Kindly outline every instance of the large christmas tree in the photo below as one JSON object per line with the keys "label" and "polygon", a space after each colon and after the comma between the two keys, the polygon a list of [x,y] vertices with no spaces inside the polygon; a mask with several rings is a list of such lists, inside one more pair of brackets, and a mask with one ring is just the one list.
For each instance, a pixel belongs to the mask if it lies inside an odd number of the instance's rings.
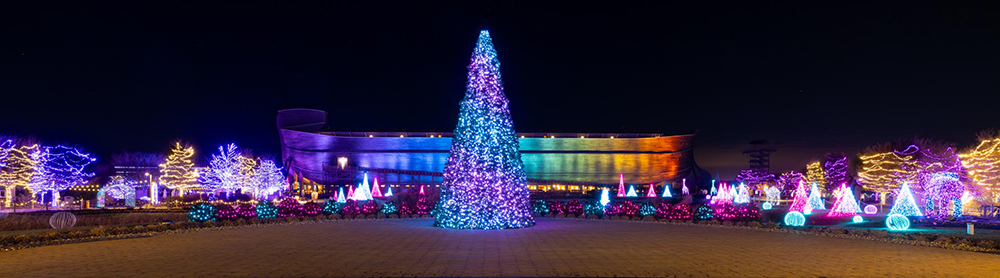
{"label": "large christmas tree", "polygon": [[488,31],[482,30],[470,62],[465,98],[460,104],[460,112],[445,170],[439,207],[435,214],[435,226],[462,229],[499,229],[528,227],[534,225],[530,205],[525,173],[519,152],[519,147],[508,107],[508,101],[504,95],[497,55]]}

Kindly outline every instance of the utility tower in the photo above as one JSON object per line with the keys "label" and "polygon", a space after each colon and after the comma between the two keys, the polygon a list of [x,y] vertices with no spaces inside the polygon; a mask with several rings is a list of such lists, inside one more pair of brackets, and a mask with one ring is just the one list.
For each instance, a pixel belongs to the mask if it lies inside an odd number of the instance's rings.
{"label": "utility tower", "polygon": [[750,170],[759,171],[766,173],[769,173],[769,168],[770,154],[777,151],[774,144],[765,139],[761,140],[755,140],[748,142],[751,146],[750,148],[743,151],[743,155],[749,157],[749,166]]}

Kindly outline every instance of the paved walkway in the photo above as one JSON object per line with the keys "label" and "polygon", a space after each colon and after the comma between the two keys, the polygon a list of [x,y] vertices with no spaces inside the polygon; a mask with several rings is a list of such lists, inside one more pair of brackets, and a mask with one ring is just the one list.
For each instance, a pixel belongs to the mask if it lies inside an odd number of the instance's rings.
{"label": "paved walkway", "polygon": [[1000,276],[1000,259],[998,255],[835,238],[707,227],[623,222],[540,219],[536,227],[518,230],[488,231],[451,230],[431,227],[431,219],[389,221],[345,221],[314,224],[247,228],[166,235],[144,238],[51,246],[0,253],[0,277],[155,277],[280,276],[284,277],[341,276],[597,276],[772,277],[996,277]]}

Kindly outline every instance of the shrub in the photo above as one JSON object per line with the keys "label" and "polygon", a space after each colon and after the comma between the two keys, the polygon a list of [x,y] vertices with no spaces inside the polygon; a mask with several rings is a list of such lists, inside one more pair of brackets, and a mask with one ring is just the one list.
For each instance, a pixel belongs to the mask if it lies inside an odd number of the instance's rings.
{"label": "shrub", "polygon": [[353,216],[360,213],[361,212],[360,208],[356,203],[354,200],[348,200],[345,206],[344,205],[340,213],[344,215],[345,216]]}
{"label": "shrub", "polygon": [[565,208],[561,202],[557,200],[551,200],[548,205],[551,213],[551,214],[555,215],[564,214],[565,212]]}
{"label": "shrub", "polygon": [[605,209],[606,208],[597,201],[590,201],[592,202],[588,202],[584,208],[584,212],[586,215],[590,215],[599,216],[604,215]]}
{"label": "shrub", "polygon": [[285,198],[276,206],[278,210],[277,213],[277,217],[287,218],[288,217],[296,217],[304,215],[303,208],[301,204],[296,200],[292,198]]}
{"label": "shrub", "polygon": [[255,206],[256,215],[258,218],[263,219],[273,218],[277,217],[278,212],[278,208],[274,206],[274,204],[270,201],[264,201]]}
{"label": "shrub", "polygon": [[257,215],[257,211],[256,207],[252,204],[242,204],[237,207],[237,215],[239,218],[250,219],[255,218]]}
{"label": "shrub", "polygon": [[213,220],[215,220],[216,212],[216,208],[210,204],[204,203],[199,203],[194,205],[188,213],[188,217],[190,221],[199,222],[203,222]]}
{"label": "shrub", "polygon": [[398,212],[398,210],[394,202],[390,201],[390,202],[385,203],[380,211],[380,213],[388,215],[391,214]]}
{"label": "shrub", "polygon": [[367,215],[373,215],[377,213],[381,210],[381,208],[377,202],[373,201],[368,201],[368,202],[364,204],[361,208],[361,213]]}
{"label": "shrub", "polygon": [[644,202],[639,209],[639,215],[644,216],[651,216],[656,213],[656,209],[653,204],[652,204],[648,202]]}
{"label": "shrub", "polygon": [[300,215],[309,216],[315,216],[321,214],[323,210],[323,208],[319,205],[314,202],[310,202],[312,201],[306,203],[306,204],[302,206],[302,214]]}
{"label": "shrub", "polygon": [[537,200],[532,203],[532,207],[533,213],[541,215],[549,214],[550,210],[548,204],[543,200]]}
{"label": "shrub", "polygon": [[216,206],[215,218],[219,220],[229,220],[238,218],[238,209],[226,204],[220,204]]}
{"label": "shrub", "polygon": [[334,200],[328,200],[325,204],[323,209],[323,213],[327,215],[337,214],[341,212],[342,205]]}
{"label": "shrub", "polygon": [[579,201],[575,200],[571,200],[566,204],[565,209],[566,207],[566,213],[571,214],[579,215],[583,213],[583,206]]}

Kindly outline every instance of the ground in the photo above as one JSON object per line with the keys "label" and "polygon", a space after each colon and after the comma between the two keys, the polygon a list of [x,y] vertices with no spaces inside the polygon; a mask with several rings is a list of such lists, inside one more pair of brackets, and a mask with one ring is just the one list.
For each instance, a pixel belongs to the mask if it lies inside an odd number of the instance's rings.
{"label": "ground", "polygon": [[732,277],[874,277],[889,276],[912,277],[995,277],[1000,274],[1000,255],[827,237],[711,227],[635,222],[539,219],[536,227],[517,230],[486,231],[452,230],[432,227],[429,219],[344,221],[206,231],[132,239],[50,246],[0,253],[0,277],[181,276],[190,277],[239,276],[629,276]]}

